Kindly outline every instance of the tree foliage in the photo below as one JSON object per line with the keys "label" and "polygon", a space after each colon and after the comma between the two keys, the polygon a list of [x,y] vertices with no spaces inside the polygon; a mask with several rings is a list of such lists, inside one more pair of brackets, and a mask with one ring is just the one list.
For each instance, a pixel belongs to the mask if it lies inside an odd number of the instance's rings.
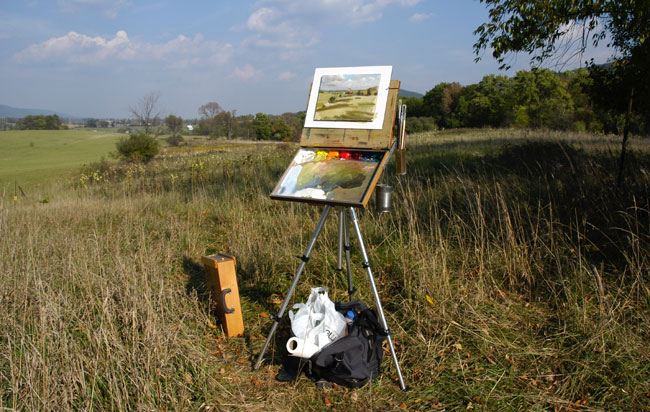
{"label": "tree foliage", "polygon": [[277,117],[272,121],[271,130],[271,139],[279,141],[290,141],[292,136],[292,130],[287,124],[283,117]]}
{"label": "tree foliage", "polygon": [[185,126],[182,118],[171,114],[165,118],[165,123],[171,133],[173,137],[177,137],[182,134],[182,132]]}
{"label": "tree foliage", "polygon": [[21,130],[57,130],[64,129],[61,118],[55,114],[53,115],[28,115],[18,121],[17,128]]}
{"label": "tree foliage", "polygon": [[253,129],[258,140],[269,140],[271,136],[272,130],[272,123],[268,115],[261,113],[257,113],[254,118],[252,122]]}
{"label": "tree foliage", "polygon": [[207,119],[211,119],[215,117],[224,110],[220,106],[217,102],[209,102],[199,107],[198,111],[199,115],[203,118]]}
{"label": "tree foliage", "polygon": [[503,68],[509,67],[505,57],[512,53],[524,52],[531,55],[533,63],[540,63],[552,57],[568,58],[572,57],[571,52],[579,54],[591,45],[596,46],[609,34],[612,40],[610,45],[625,55],[632,55],[637,47],[644,45],[650,29],[650,6],[647,1],[626,0],[480,0],[488,7],[489,21],[478,27],[474,33],[479,37],[473,48],[478,57],[483,50],[488,48],[492,49],[492,55],[501,63]]}
{"label": "tree foliage", "polygon": [[222,107],[216,102],[208,102],[200,107],[198,111],[201,117],[201,121],[199,123],[199,133],[213,137],[224,136],[228,136],[229,139],[232,135],[232,118],[235,112],[224,111]]}
{"label": "tree foliage", "polygon": [[116,144],[117,156],[125,160],[132,162],[148,162],[159,153],[160,149],[158,141],[152,136],[145,134],[134,134],[126,138],[120,138]]}
{"label": "tree foliage", "polygon": [[[514,77],[487,75],[477,84],[461,86],[457,83],[440,83],[427,92],[423,98],[408,98],[404,100],[408,107],[407,133],[411,133],[442,128],[469,127],[509,127],[618,133],[622,130],[620,106],[627,99],[627,91],[619,79],[606,75],[595,77],[593,70],[581,69],[560,73],[544,69],[535,69],[527,71],[518,71]],[[644,134],[650,132],[647,115],[638,114],[632,118],[630,126],[633,133]],[[644,101],[638,105],[648,107],[650,103]],[[650,112],[647,108],[642,113]]]}

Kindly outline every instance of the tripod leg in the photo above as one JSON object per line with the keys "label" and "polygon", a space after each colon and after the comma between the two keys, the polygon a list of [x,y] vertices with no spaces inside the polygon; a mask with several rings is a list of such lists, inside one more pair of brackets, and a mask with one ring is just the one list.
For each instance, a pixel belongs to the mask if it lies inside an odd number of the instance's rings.
{"label": "tripod leg", "polygon": [[304,255],[300,259],[302,260],[295,274],[290,288],[278,313],[275,317],[274,322],[263,347],[259,355],[256,363],[253,369],[258,370],[265,353],[284,313],[291,299],[303,270],[308,261],[318,236],[322,229],[331,207],[326,205],[306,250]]}
{"label": "tripod leg", "polygon": [[342,256],[343,256],[344,226],[345,212],[343,207],[339,207],[339,229],[338,233],[339,237],[338,247],[337,264],[336,271],[342,271]]}
{"label": "tripod leg", "polygon": [[363,240],[359,224],[354,209],[350,206],[349,211],[356,234],[362,256],[364,260],[363,265],[367,272],[369,280],[374,297],[381,323],[387,334],[387,338],[393,359],[397,372],[401,388],[404,392],[406,388],[402,375],[392,340],[383,310],[370,265]]}
{"label": "tripod leg", "polygon": [[349,235],[349,231],[347,219],[347,215],[343,213],[342,218],[344,229],[344,244],[346,264],[348,283],[348,289],[349,299],[351,302],[353,295],[357,289],[353,287],[353,284],[351,270],[351,265],[350,250],[351,248]]}

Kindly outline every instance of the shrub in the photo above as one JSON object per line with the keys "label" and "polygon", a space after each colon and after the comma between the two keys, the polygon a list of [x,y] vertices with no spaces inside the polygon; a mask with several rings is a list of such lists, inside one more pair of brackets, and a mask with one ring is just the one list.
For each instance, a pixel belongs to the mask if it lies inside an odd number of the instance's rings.
{"label": "shrub", "polygon": [[141,161],[146,163],[159,153],[160,149],[159,144],[154,137],[144,134],[134,134],[126,138],[121,139],[116,143],[117,157],[133,162]]}
{"label": "shrub", "polygon": [[178,135],[170,135],[166,140],[169,146],[178,146],[182,143],[184,142],[184,138],[182,136]]}

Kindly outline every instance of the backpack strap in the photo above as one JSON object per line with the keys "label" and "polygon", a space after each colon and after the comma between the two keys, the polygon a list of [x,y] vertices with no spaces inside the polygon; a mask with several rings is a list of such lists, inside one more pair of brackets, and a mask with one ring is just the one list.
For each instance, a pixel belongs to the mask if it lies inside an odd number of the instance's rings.
{"label": "backpack strap", "polygon": [[358,300],[354,300],[347,302],[335,302],[335,309],[340,312],[346,313],[349,309],[357,313],[359,313],[369,308],[365,303]]}

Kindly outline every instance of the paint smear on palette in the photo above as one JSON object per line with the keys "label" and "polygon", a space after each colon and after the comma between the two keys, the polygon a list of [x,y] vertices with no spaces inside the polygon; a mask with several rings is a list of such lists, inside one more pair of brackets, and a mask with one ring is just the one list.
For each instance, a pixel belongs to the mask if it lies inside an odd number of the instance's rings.
{"label": "paint smear on palette", "polygon": [[307,149],[301,149],[296,156],[284,178],[279,186],[278,195],[302,198],[348,202],[360,202],[378,165],[378,161],[356,160],[336,158],[325,158]]}

